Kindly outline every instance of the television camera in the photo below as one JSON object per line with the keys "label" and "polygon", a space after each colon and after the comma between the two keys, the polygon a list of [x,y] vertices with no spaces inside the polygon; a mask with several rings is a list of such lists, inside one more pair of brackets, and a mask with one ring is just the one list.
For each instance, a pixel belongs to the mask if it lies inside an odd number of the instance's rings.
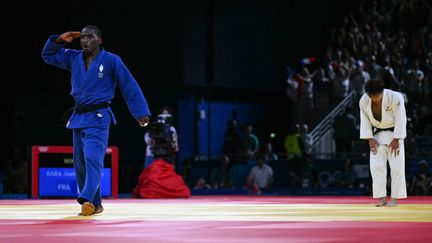
{"label": "television camera", "polygon": [[147,128],[148,133],[150,138],[154,141],[151,148],[154,158],[162,158],[169,159],[175,152],[176,141],[176,137],[172,128],[172,116],[168,114],[159,114],[156,122],[150,122]]}

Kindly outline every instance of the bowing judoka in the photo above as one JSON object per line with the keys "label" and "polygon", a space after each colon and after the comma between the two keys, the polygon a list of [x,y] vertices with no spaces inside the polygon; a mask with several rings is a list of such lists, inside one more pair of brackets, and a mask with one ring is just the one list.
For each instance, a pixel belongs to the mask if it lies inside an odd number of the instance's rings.
{"label": "bowing judoka", "polygon": [[[110,123],[116,124],[115,117],[109,105],[114,97],[116,87],[119,87],[130,112],[140,126],[146,126],[149,122],[150,113],[147,102],[140,87],[119,56],[104,50],[102,46],[102,34],[98,27],[90,25],[85,27],[80,31],[71,31],[58,35],[53,35],[49,37],[42,51],[42,57],[46,63],[70,71],[71,75],[71,93],[75,102],[67,121],[66,127],[73,130],[73,151],[74,165],[79,192],[77,200],[81,205],[81,215],[87,216],[103,212],[100,184],[103,173],[104,158],[108,142]],[[81,50],[69,49],[65,48],[65,43],[70,43],[79,38],[80,40]]]}
{"label": "bowing judoka", "polygon": [[[372,182],[373,198],[379,198],[380,200],[376,206],[396,206],[396,199],[407,198],[405,171],[405,161],[404,140],[406,136],[406,126],[407,122],[404,99],[401,93],[384,88],[384,83],[380,80],[370,80],[365,85],[365,94],[361,97],[359,102],[360,112],[360,138],[369,140],[370,151],[370,169],[372,177]],[[387,203],[387,193],[386,189],[387,181],[387,160],[390,168],[391,186],[391,200]]]}

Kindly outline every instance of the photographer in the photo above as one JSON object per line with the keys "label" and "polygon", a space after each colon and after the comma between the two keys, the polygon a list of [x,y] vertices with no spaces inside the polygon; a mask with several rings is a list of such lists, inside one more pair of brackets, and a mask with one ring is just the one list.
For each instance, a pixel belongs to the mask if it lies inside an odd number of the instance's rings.
{"label": "photographer", "polygon": [[173,125],[173,118],[169,109],[167,108],[163,108],[158,116],[156,121],[150,122],[147,127],[145,138],[147,145],[147,154],[145,166],[138,179],[138,181],[132,192],[132,196],[136,198],[188,198],[191,194],[190,190],[184,181],[181,175],[177,173],[174,166],[176,159],[176,154],[178,151],[178,139],[176,130]]}
{"label": "photographer", "polygon": [[[146,144],[146,157],[144,165],[144,169],[151,165],[156,158],[162,156],[168,163],[175,164],[176,155],[179,150],[178,141],[178,137],[176,129],[173,125],[174,121],[171,110],[170,108],[165,106],[161,109],[160,113],[157,117],[157,121],[149,125],[148,129],[144,136]],[[167,131],[166,127],[169,127],[169,131]]]}

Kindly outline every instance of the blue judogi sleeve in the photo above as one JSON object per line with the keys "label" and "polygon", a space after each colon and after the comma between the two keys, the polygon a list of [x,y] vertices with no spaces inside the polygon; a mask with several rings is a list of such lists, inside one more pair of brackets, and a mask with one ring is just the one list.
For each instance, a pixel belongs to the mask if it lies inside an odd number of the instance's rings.
{"label": "blue judogi sleeve", "polygon": [[70,71],[71,65],[71,60],[74,56],[79,55],[80,51],[76,50],[68,49],[63,48],[65,44],[56,44],[54,41],[60,36],[58,35],[53,35],[51,36],[50,36],[43,49],[42,53],[42,57],[44,61],[48,64],[50,64],[66,70]]}
{"label": "blue judogi sleeve", "polygon": [[124,99],[128,107],[131,114],[136,118],[151,115],[145,98],[142,93],[141,89],[130,72],[122,61],[120,57],[115,56],[114,61],[114,73],[115,79],[118,84],[121,91]]}
{"label": "blue judogi sleeve", "polygon": [[[82,50],[74,50],[64,48],[64,44],[57,44],[53,42],[59,37],[57,34],[49,37],[42,51],[42,57],[46,63],[62,68],[71,72],[71,94],[75,101],[75,105],[91,105],[105,103],[110,103],[114,97],[116,87],[118,84],[130,112],[134,118],[151,115],[145,98],[137,82],[124,64],[119,56],[101,49],[99,53],[90,65],[87,70],[85,69],[84,56]],[[116,123],[114,115],[110,107],[100,109],[95,112],[78,113],[74,112],[70,118],[66,126],[68,128],[81,128],[98,126],[107,127],[111,122]]]}

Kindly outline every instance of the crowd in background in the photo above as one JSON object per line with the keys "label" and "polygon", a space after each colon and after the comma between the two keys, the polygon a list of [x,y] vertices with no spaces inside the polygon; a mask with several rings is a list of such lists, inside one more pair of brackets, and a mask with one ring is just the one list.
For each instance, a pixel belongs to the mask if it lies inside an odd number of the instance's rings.
{"label": "crowd in background", "polygon": [[[298,67],[288,67],[287,93],[297,105],[302,114],[308,114],[319,103],[327,102],[329,109],[333,108],[351,92],[355,91],[359,99],[364,92],[363,87],[364,83],[371,79],[384,79],[387,88],[401,92],[405,97],[408,122],[407,150],[410,157],[423,155],[432,144],[432,111],[430,103],[432,95],[432,8],[429,2],[424,0],[405,0],[401,1],[383,0],[367,1],[363,0],[357,13],[347,13],[341,26],[333,29],[329,35],[329,43],[323,55],[319,55],[315,58],[308,58],[306,63],[302,58]],[[353,114],[358,117],[358,106],[354,106]],[[300,117],[301,122],[308,122],[305,117]]]}

